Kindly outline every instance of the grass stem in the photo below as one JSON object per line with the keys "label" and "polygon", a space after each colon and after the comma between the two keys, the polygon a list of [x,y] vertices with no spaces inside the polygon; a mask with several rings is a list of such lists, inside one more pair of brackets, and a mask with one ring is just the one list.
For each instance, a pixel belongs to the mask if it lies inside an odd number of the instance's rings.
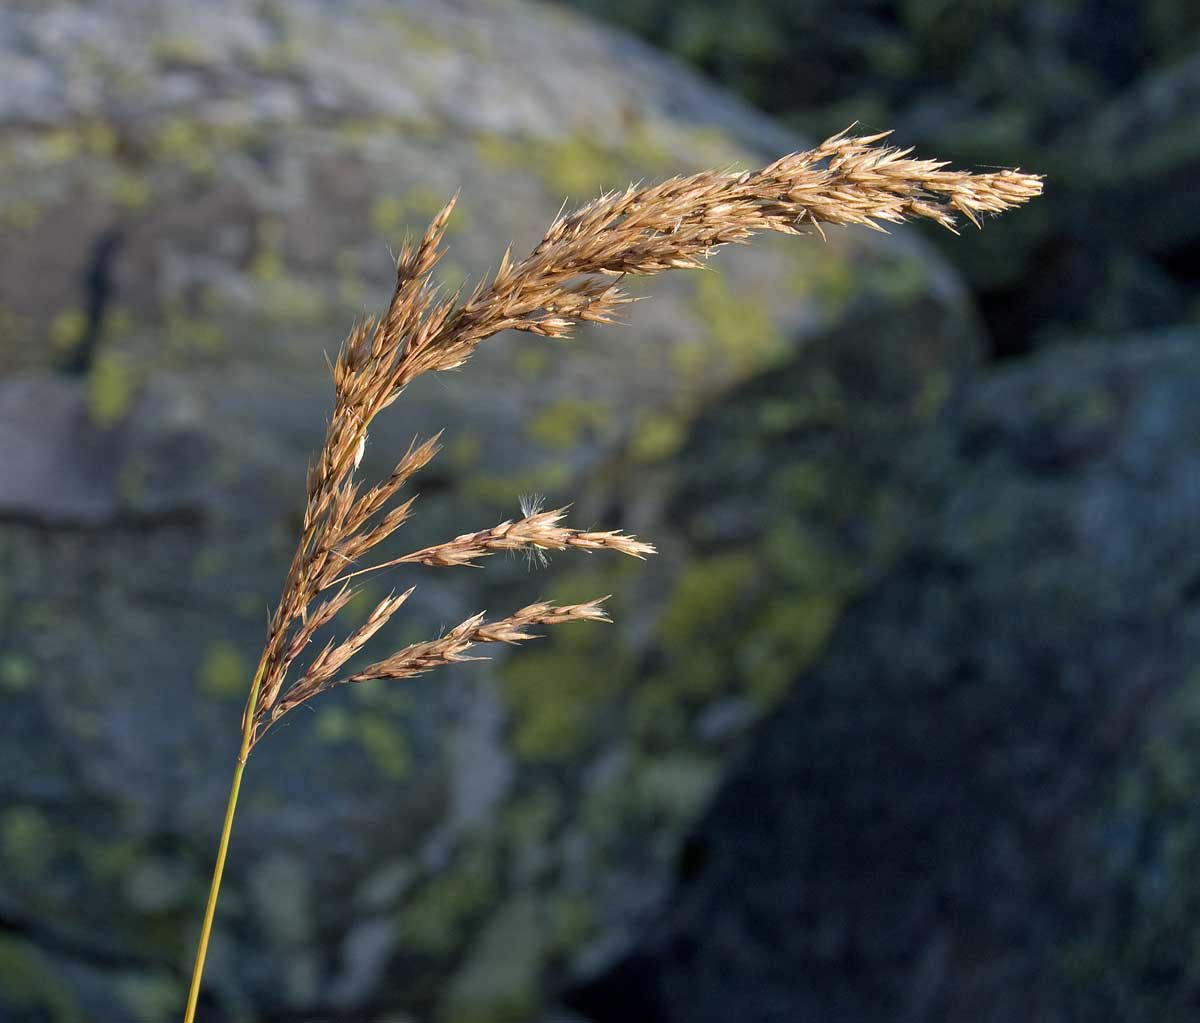
{"label": "grass stem", "polygon": [[265,667],[265,659],[259,665],[252,684],[244,719],[242,740],[232,781],[198,945],[183,1023],[194,1023],[206,957],[238,800],[242,778],[252,742],[258,698]]}

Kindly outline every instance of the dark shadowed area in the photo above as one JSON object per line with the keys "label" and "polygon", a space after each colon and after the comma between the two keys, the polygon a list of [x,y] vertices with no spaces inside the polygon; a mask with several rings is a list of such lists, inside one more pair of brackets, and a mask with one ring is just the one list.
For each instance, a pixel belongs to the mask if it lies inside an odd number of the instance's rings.
{"label": "dark shadowed area", "polygon": [[354,319],[387,303],[395,250],[461,188],[440,274],[451,289],[534,245],[562,204],[675,173],[760,164],[857,123],[966,169],[1013,165],[1048,175],[1046,195],[976,231],[837,229],[722,251],[705,270],[645,281],[622,326],[584,327],[570,344],[510,332],[487,342],[461,372],[421,378],[373,427],[362,468],[384,477],[412,438],[446,430],[394,554],[517,516],[522,494],[573,506],[575,525],[632,531],[660,548],[648,562],[565,551],[544,568],[497,556],[480,569],[404,568],[372,580],[347,611],[358,624],[393,586],[418,588],[370,649],[379,656],[486,610],[612,594],[613,625],[573,624],[525,647],[409,681],[343,687],[289,716],[249,761],[198,1018],[206,1023],[905,1023],[1181,1023],[1200,1019],[1200,269],[1200,9],[1184,0],[749,1],[633,0],[538,5],[517,0],[11,0],[0,8],[0,1023],[155,1023],[180,1019],[249,683],[300,525],[306,474],[332,406],[327,364]]}

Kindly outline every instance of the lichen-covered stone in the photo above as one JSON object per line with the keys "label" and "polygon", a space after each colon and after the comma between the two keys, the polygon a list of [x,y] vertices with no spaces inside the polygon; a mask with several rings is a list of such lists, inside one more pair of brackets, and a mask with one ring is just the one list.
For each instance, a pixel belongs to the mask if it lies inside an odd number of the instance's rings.
{"label": "lichen-covered stone", "polygon": [[[293,545],[306,465],[319,442],[330,397],[324,362],[356,315],[387,300],[393,248],[461,186],[445,272],[451,282],[494,266],[509,239],[530,246],[564,199],[683,169],[760,162],[797,144],[777,127],[629,39],[520,3],[210,3],[58,0],[0,11],[0,797],[0,1010],[56,1020],[156,1018],[182,996],[238,734],[238,673],[253,663]],[[625,327],[582,331],[570,350],[527,336],[491,340],[462,374],[418,381],[372,432],[363,467],[384,474],[413,435],[448,429],[402,542],[413,547],[512,516],[522,490],[577,504],[578,520],[642,532],[664,549],[651,565],[561,556],[545,575],[498,557],[482,572],[428,571],[395,577],[420,589],[377,647],[419,640],[483,607],[498,611],[544,595],[581,600],[612,591],[616,627],[568,629],[518,655],[404,685],[355,686],[296,716],[256,751],[248,770],[207,976],[210,1014],[406,1013],[421,1018],[496,1020],[536,1014],[562,985],[621,956],[656,909],[681,839],[749,728],[822,653],[848,603],[902,545],[907,504],[875,480],[900,438],[930,422],[978,351],[975,323],[953,274],[913,239],[831,231],[829,239],[776,239],[718,257],[719,275],[664,277]],[[539,933],[512,963],[496,963],[511,930]],[[735,406],[722,397],[745,387],[753,399]],[[715,443],[729,430],[742,436],[736,450]]]}

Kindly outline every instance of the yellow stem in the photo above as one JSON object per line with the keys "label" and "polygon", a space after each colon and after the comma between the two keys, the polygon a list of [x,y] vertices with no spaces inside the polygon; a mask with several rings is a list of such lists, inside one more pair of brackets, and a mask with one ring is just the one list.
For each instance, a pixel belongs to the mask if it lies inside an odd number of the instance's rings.
{"label": "yellow stem", "polygon": [[242,777],[252,743],[255,713],[266,662],[265,652],[252,683],[244,719],[242,740],[229,796],[206,908],[199,940],[184,1019],[184,1023],[194,1023],[204,966],[228,849]]}

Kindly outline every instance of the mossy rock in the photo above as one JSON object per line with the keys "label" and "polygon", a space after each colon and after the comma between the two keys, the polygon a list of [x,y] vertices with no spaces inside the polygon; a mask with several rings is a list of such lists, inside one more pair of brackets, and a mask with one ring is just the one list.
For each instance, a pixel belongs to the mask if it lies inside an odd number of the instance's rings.
{"label": "mossy rock", "polygon": [[[238,676],[252,666],[295,539],[306,468],[331,403],[325,361],[356,316],[387,301],[393,269],[387,253],[460,187],[463,211],[452,220],[446,280],[477,279],[511,241],[530,247],[564,200],[702,166],[755,165],[799,144],[788,132],[629,39],[536,6],[371,2],[343,8],[230,0],[218,6],[138,0],[103,20],[85,3],[57,0],[6,14],[17,27],[0,46],[0,436],[10,469],[0,475],[0,792],[16,816],[0,820],[0,932],[17,921],[12,962],[31,963],[27,1003],[62,1014],[33,969],[44,960],[84,1019],[137,1019],[158,1013],[183,986],[238,736]],[[276,733],[255,752],[246,780],[209,968],[206,1013],[323,1016],[370,1011],[492,1020],[541,1010],[560,986],[624,950],[665,889],[681,838],[753,724],[824,649],[853,595],[901,548],[903,502],[870,483],[896,436],[935,420],[977,352],[976,324],[953,274],[912,237],[839,231],[721,254],[711,274],[663,278],[623,329],[583,330],[571,350],[526,336],[490,340],[463,374],[417,381],[373,431],[363,469],[385,474],[411,438],[450,425],[403,541],[415,547],[513,516],[523,490],[576,506],[576,522],[643,532],[664,550],[652,566],[560,557],[544,575],[497,557],[481,572],[414,572],[418,594],[375,649],[423,639],[483,607],[498,611],[544,596],[580,600],[611,592],[616,627],[567,629],[527,652],[402,686],[348,687]],[[491,971],[505,920],[546,926],[545,941],[513,979]],[[721,620],[722,587],[745,597],[730,631]],[[736,433],[738,451],[713,452],[713,430]],[[863,507],[880,523],[863,554]]]}

